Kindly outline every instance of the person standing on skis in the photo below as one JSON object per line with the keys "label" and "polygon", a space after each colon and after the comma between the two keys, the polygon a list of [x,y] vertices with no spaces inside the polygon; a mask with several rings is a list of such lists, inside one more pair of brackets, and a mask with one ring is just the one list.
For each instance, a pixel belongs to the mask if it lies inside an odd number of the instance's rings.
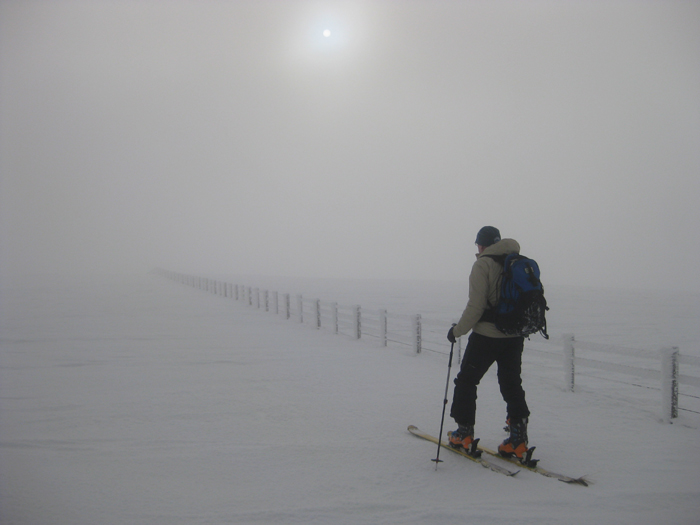
{"label": "person standing on skis", "polygon": [[482,378],[493,363],[497,362],[500,391],[507,406],[507,414],[510,436],[497,448],[502,455],[522,458],[528,448],[527,424],[530,413],[525,398],[521,377],[521,359],[525,337],[504,334],[496,328],[490,310],[498,304],[501,276],[503,269],[502,261],[507,254],[521,252],[518,242],[512,239],[502,239],[498,228],[486,225],[477,233],[476,244],[478,249],[477,260],[473,265],[469,279],[469,299],[461,318],[448,332],[448,340],[453,344],[458,338],[471,332],[459,373],[454,381],[455,385],[450,415],[458,425],[458,429],[450,434],[450,444],[468,449],[474,439],[474,429],[476,410],[477,388]]}

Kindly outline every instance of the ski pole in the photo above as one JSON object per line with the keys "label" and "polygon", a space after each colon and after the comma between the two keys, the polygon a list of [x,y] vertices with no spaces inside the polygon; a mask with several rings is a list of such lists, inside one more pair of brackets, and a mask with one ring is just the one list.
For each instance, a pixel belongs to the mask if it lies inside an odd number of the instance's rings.
{"label": "ski pole", "polygon": [[441,446],[441,440],[443,431],[444,421],[446,406],[448,402],[448,398],[449,382],[451,371],[453,357],[454,343],[452,343],[450,352],[449,356],[447,378],[444,398],[442,412],[442,416],[438,441],[437,454],[436,458],[432,460],[436,463],[436,469],[437,471],[438,463],[443,461],[439,459]]}

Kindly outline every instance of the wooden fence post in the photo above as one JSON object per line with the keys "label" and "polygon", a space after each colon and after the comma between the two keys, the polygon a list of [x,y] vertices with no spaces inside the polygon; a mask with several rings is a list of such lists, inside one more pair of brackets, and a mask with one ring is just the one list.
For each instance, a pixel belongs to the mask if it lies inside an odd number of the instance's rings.
{"label": "wooden fence post", "polygon": [[354,331],[355,339],[361,339],[361,309],[359,305],[355,305],[354,308]]}
{"label": "wooden fence post", "polygon": [[414,349],[417,354],[420,354],[422,350],[422,338],[421,315],[417,314],[413,319],[414,345]]}
{"label": "wooden fence post", "polygon": [[338,310],[338,304],[335,302],[331,304],[331,310],[333,329],[334,334],[338,334],[339,333]]}
{"label": "wooden fence post", "polygon": [[664,423],[671,423],[671,420],[678,417],[678,389],[679,351],[678,347],[669,347],[661,349],[661,380],[662,402],[662,415]]}
{"label": "wooden fence post", "polygon": [[564,360],[565,386],[567,391],[574,392],[575,382],[575,363],[574,334],[565,334],[563,337],[563,354]]}
{"label": "wooden fence post", "polygon": [[379,309],[379,318],[380,340],[380,346],[385,347],[387,346],[388,342],[387,330],[388,326],[387,317],[387,310],[383,309]]}

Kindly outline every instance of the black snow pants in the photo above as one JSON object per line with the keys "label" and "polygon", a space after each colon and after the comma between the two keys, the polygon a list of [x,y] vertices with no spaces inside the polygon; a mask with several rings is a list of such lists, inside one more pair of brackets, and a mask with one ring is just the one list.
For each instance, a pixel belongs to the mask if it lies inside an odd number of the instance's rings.
{"label": "black snow pants", "polygon": [[477,390],[477,386],[484,375],[495,361],[498,366],[498,379],[501,393],[507,405],[507,418],[525,418],[530,415],[521,381],[521,361],[524,342],[524,337],[502,338],[491,338],[472,332],[468,341],[460,371],[455,380],[454,396],[450,415],[460,425],[471,425],[475,424]]}

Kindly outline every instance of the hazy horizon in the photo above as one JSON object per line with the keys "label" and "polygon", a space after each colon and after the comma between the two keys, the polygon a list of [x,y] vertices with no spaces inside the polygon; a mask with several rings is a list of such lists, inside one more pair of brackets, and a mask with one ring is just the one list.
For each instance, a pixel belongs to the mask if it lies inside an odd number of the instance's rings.
{"label": "hazy horizon", "polygon": [[692,263],[700,256],[697,229],[700,219],[700,3],[689,1],[388,1],[70,1],[0,0],[0,279],[26,273],[134,272],[159,267],[196,274],[246,274],[303,277],[466,280],[474,257],[476,231],[492,224],[540,263],[545,284],[700,291],[700,278]]}

